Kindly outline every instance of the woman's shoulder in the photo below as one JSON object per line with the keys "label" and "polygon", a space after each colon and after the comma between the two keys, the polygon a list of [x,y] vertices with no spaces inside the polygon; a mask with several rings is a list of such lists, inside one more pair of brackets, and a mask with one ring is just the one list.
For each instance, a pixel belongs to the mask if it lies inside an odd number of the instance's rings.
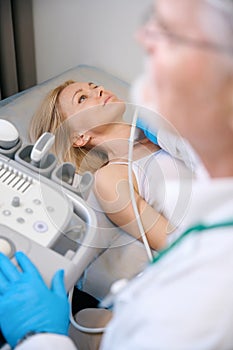
{"label": "woman's shoulder", "polygon": [[98,198],[100,197],[105,200],[110,200],[115,199],[115,195],[117,191],[117,188],[123,184],[128,182],[128,172],[127,167],[119,164],[118,165],[109,163],[103,167],[97,170],[94,177],[94,191]]}
{"label": "woman's shoulder", "polygon": [[114,179],[123,178],[128,174],[128,167],[127,169],[128,162],[126,161],[110,161],[110,162],[96,171],[95,175],[95,179],[102,182],[104,181],[111,182],[112,179],[114,182]]}

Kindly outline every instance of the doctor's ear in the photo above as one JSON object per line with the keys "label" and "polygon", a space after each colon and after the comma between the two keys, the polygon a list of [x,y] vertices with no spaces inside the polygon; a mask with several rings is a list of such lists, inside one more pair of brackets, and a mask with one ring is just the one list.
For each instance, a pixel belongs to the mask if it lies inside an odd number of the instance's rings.
{"label": "doctor's ear", "polygon": [[73,136],[72,141],[72,146],[75,147],[82,147],[86,145],[89,141],[90,140],[90,136],[83,134],[79,135],[77,135]]}

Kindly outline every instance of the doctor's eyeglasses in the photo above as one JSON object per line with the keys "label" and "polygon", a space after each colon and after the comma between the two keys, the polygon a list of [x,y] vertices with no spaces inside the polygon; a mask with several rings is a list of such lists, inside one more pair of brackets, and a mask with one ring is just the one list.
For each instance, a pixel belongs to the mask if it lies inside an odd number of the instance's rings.
{"label": "doctor's eyeglasses", "polygon": [[188,36],[188,34],[179,34],[172,30],[165,22],[162,18],[160,18],[154,9],[150,8],[147,12],[145,16],[140,29],[140,34],[146,39],[144,40],[149,40],[154,42],[165,41],[175,45],[183,45],[189,47],[205,50],[209,50],[228,54],[233,55],[233,47],[230,47],[216,43]]}

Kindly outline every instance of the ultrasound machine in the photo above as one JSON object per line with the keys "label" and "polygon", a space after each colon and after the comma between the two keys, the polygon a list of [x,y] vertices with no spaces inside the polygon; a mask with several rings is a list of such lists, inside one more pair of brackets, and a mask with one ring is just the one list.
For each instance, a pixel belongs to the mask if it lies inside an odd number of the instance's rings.
{"label": "ultrasound machine", "polygon": [[93,179],[89,172],[80,177],[79,182],[75,188],[72,184],[75,171],[72,164],[65,163],[58,166],[54,155],[49,152],[54,136],[48,133],[43,134],[35,145],[22,145],[16,129],[10,122],[2,119],[0,123],[0,241],[0,250],[13,260],[15,251],[23,251],[36,265],[48,285],[49,285],[54,272],[61,268],[65,270],[65,280],[67,291],[71,288],[80,277],[86,267],[98,252],[95,243],[96,217],[92,209],[88,207],[84,201],[91,187]]}

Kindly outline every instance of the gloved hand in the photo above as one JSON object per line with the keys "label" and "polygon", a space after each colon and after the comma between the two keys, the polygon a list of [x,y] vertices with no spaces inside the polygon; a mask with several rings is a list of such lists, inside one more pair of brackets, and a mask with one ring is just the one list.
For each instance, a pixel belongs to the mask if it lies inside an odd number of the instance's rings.
{"label": "gloved hand", "polygon": [[146,120],[143,119],[139,116],[136,123],[136,126],[142,130],[144,130],[143,131],[145,135],[152,143],[157,144],[158,144],[157,136],[153,133],[150,131],[150,127]]}
{"label": "gloved hand", "polygon": [[27,257],[24,253],[18,251],[15,255],[17,261],[22,270],[22,273],[16,267],[4,254],[0,253],[0,322],[1,330],[6,340],[12,347],[16,346],[18,341],[31,331],[38,333],[42,332],[46,332],[67,335],[69,323],[69,305],[63,280],[64,270],[57,271],[53,278],[52,282],[51,289],[46,286],[40,274],[37,269]]}

